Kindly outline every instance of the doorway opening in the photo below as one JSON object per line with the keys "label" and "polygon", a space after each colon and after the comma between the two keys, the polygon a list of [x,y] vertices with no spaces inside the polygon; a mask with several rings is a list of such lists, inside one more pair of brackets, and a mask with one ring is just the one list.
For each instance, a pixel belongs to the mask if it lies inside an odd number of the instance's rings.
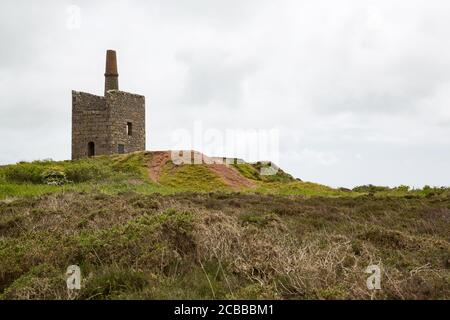
{"label": "doorway opening", "polygon": [[92,157],[95,156],[95,146],[94,142],[89,142],[88,145],[88,157]]}

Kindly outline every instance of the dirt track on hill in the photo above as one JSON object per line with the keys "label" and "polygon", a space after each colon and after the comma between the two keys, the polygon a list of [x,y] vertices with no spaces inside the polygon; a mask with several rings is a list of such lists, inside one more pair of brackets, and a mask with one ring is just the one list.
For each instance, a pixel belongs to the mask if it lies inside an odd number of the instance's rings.
{"label": "dirt track on hill", "polygon": [[206,166],[217,175],[218,175],[223,182],[227,185],[233,188],[240,188],[244,187],[249,188],[256,186],[254,182],[246,178],[237,171],[236,169],[224,164],[212,164]]}
{"label": "dirt track on hill", "polygon": [[160,175],[161,171],[164,166],[170,159],[170,152],[168,151],[154,151],[156,152],[151,152],[152,157],[149,164],[148,165],[148,171],[150,179],[154,182],[158,182],[159,180]]}

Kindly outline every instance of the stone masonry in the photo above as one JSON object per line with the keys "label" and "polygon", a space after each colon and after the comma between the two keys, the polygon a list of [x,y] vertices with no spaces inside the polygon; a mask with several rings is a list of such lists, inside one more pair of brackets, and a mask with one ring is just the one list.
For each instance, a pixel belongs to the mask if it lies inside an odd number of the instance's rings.
{"label": "stone masonry", "polygon": [[107,50],[105,81],[105,90],[104,97],[82,92],[72,91],[72,159],[78,159],[91,156],[133,152],[145,150],[145,96],[119,91],[118,86],[117,59],[115,51]]}

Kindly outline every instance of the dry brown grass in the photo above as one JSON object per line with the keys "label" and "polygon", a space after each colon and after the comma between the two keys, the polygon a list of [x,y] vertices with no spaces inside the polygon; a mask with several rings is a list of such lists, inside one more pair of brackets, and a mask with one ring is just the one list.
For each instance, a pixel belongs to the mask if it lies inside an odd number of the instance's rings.
{"label": "dry brown grass", "polygon": [[[98,194],[62,193],[31,199],[0,203],[0,289],[4,298],[22,299],[117,298],[249,298],[304,299],[450,299],[449,271],[450,247],[450,199],[377,199],[372,197],[358,198],[311,198],[242,194],[179,194],[171,196],[154,195],[146,196],[129,193],[112,196]],[[85,275],[84,288],[77,296],[68,296],[64,280],[65,268],[71,264],[80,264]],[[380,264],[382,268],[382,290],[375,292],[367,290],[365,268],[371,264]]]}

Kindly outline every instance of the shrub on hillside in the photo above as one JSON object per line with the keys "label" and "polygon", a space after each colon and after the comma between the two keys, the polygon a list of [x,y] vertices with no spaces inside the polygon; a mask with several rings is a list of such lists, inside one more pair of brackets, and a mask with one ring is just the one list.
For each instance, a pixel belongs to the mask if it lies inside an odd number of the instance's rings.
{"label": "shrub on hillside", "polygon": [[392,190],[404,192],[408,192],[410,189],[410,187],[405,185],[401,185],[396,187]]}
{"label": "shrub on hillside", "polygon": [[428,185],[425,185],[422,190],[422,194],[426,196],[427,197],[432,197],[436,195],[442,195],[446,193],[449,194],[450,188],[444,187],[432,187]]}
{"label": "shrub on hillside", "polygon": [[31,164],[44,165],[50,165],[55,163],[55,161],[54,160],[50,158],[46,158],[46,159],[35,160],[31,162]]}
{"label": "shrub on hillside", "polygon": [[291,174],[286,173],[282,170],[276,165],[272,162],[268,161],[259,161],[255,163],[254,162],[253,166],[259,173],[261,177],[261,180],[269,182],[288,182],[296,180],[290,175]]}
{"label": "shrub on hillside", "polygon": [[369,193],[373,193],[385,191],[389,191],[390,189],[389,187],[381,186],[377,186],[370,184],[369,185],[365,185],[354,187],[352,190],[356,192]]}
{"label": "shrub on hillside", "polygon": [[3,169],[3,175],[5,179],[9,182],[18,183],[41,183],[41,176],[45,170],[44,166],[34,164],[30,163],[22,162],[15,165],[7,166]]}
{"label": "shrub on hillside", "polygon": [[94,277],[87,278],[86,285],[80,293],[80,299],[89,299],[94,296],[97,299],[120,298],[121,295],[129,295],[141,291],[150,284],[144,273],[128,269],[120,268],[112,266],[106,266],[97,272]]}
{"label": "shrub on hillside", "polygon": [[41,178],[43,183],[49,185],[53,185],[60,186],[68,183],[69,182],[64,172],[54,168],[46,170],[42,173]]}
{"label": "shrub on hillside", "polygon": [[50,264],[45,263],[34,266],[26,273],[17,279],[0,295],[0,299],[19,299],[23,300],[38,299],[66,299],[68,293],[64,286],[60,285],[65,281],[64,273],[59,270],[54,266]]}
{"label": "shrub on hillside", "polygon": [[92,162],[74,162],[67,166],[64,171],[68,180],[76,183],[89,181],[92,180],[100,180],[108,177],[111,175],[111,171],[109,167],[105,166]]}

